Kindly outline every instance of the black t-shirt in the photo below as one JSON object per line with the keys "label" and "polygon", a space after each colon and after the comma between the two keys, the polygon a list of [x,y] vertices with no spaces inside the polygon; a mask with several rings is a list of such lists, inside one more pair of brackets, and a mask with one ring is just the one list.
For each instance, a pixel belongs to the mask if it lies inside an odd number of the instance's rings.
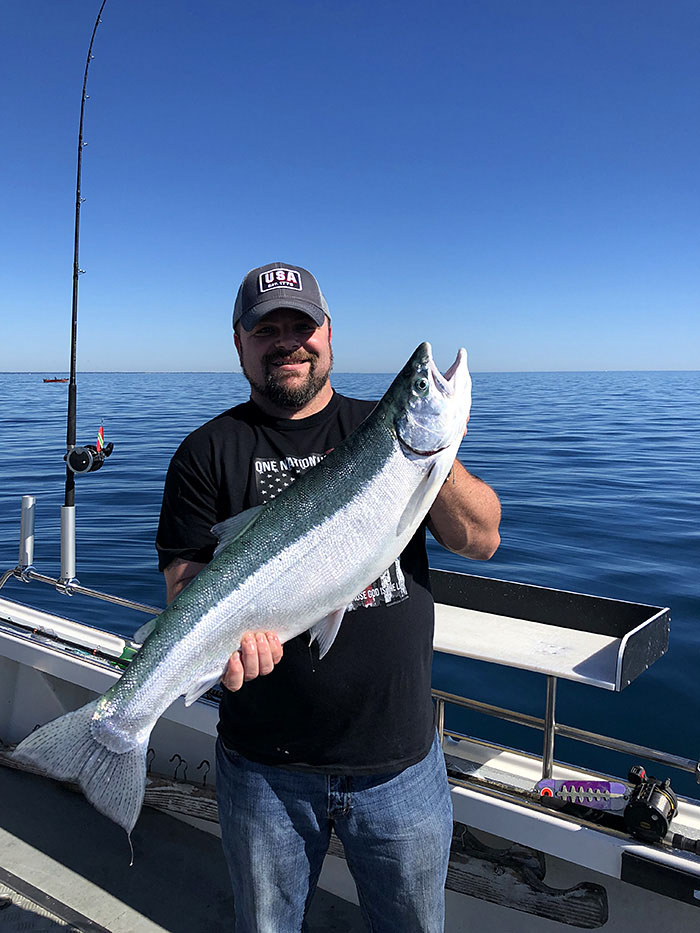
{"label": "black t-shirt", "polygon": [[[271,674],[250,681],[235,693],[225,689],[220,711],[219,732],[227,745],[253,761],[330,773],[359,774],[396,772],[422,759],[429,749],[435,725],[430,691],[433,630],[433,614],[424,531],[422,526],[394,566],[356,598],[346,612],[334,645],[321,661],[306,632],[284,644],[284,657]],[[305,419],[278,419],[267,416],[251,401],[230,409],[190,434],[176,452],[168,469],[156,545],[162,570],[176,557],[208,563],[217,541],[209,529],[216,523],[273,498],[286,485],[322,459],[364,420],[375,404],[335,394],[324,410]]]}

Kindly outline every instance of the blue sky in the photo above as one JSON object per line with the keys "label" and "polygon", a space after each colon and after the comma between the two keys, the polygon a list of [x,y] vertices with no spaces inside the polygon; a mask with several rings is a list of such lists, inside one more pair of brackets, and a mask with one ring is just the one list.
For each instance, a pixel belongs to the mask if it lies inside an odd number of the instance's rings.
{"label": "blue sky", "polygon": [[[249,268],[274,259],[305,265],[317,275],[333,312],[336,370],[394,372],[420,340],[429,340],[445,368],[464,344],[473,370],[700,369],[700,170],[700,8],[694,0],[490,0],[431,3],[376,0],[229,3],[219,0],[108,0],[95,43],[86,110],[83,191],[78,366],[84,370],[235,370],[230,324],[231,307],[241,277]],[[100,0],[9,0],[0,13],[0,71],[4,113],[1,151],[3,222],[0,226],[1,370],[60,371],[68,368],[76,147],[81,85],[87,47]]]}

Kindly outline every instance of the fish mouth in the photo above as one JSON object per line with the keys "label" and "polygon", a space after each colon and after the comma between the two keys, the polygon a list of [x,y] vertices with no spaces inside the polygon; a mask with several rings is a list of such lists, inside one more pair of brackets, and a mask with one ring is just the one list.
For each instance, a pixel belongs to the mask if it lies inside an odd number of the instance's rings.
{"label": "fish mouth", "polygon": [[[423,346],[425,363],[427,375],[435,389],[444,397],[454,399],[460,388],[457,383],[457,375],[466,359],[466,352],[463,348],[459,349],[454,362],[443,375],[434,362],[431,345],[426,342]],[[399,444],[406,450],[416,456],[429,457],[440,453],[450,447],[449,443],[434,449],[422,450],[414,448],[398,435]]]}
{"label": "fish mouth", "polygon": [[457,356],[454,362],[443,375],[435,364],[432,355],[431,345],[427,343],[429,373],[436,388],[446,397],[454,397],[457,391],[456,375],[460,369],[462,363],[466,357],[466,351],[461,347],[458,351]]}

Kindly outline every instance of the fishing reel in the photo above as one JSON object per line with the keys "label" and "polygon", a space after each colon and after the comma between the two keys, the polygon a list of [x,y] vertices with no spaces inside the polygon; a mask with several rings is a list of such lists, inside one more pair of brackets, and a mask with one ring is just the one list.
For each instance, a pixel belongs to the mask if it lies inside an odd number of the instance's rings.
{"label": "fishing reel", "polygon": [[110,456],[114,447],[114,443],[110,442],[100,448],[90,444],[82,446],[77,446],[68,451],[64,458],[69,469],[76,474],[83,474],[99,470],[104,464],[106,458]]}
{"label": "fishing reel", "polygon": [[631,768],[628,775],[628,780],[632,786],[628,802],[623,814],[625,825],[630,834],[644,842],[659,843],[668,832],[671,821],[678,813],[678,800],[670,785],[670,778],[663,781],[647,776],[643,767],[638,765]]}

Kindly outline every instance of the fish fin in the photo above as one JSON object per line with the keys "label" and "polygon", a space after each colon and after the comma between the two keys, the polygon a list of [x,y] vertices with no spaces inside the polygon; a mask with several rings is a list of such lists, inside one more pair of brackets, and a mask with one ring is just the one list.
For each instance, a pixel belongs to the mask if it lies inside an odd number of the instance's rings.
{"label": "fish fin", "polygon": [[257,519],[258,515],[264,506],[258,505],[244,511],[226,520],[215,525],[211,528],[211,532],[218,538],[218,543],[213,555],[215,556],[225,547],[241,534]]}
{"label": "fish fin", "polygon": [[145,790],[148,735],[136,744],[122,752],[113,751],[96,738],[91,727],[98,700],[96,700],[37,729],[18,745],[12,755],[14,760],[36,766],[48,775],[60,780],[77,782],[92,805],[98,810],[130,833],[139,817]]}
{"label": "fish fin", "polygon": [[185,697],[185,706],[188,707],[192,704],[208,690],[217,684],[222,678],[225,671],[225,667],[222,669],[218,669],[214,672],[207,672],[191,684]]}
{"label": "fish fin", "polygon": [[332,612],[317,623],[310,629],[311,641],[317,640],[319,649],[319,659],[322,659],[331,647],[338,633],[346,608],[344,605],[342,608]]}
{"label": "fish fin", "polygon": [[133,641],[143,644],[150,635],[155,630],[159,616],[156,616],[145,623],[133,634]]}
{"label": "fish fin", "polygon": [[433,463],[423,476],[410,498],[398,523],[397,534],[402,535],[407,528],[412,526],[415,533],[426,512],[425,503],[429,501],[428,509],[432,504],[442,484],[437,467],[437,463]]}

